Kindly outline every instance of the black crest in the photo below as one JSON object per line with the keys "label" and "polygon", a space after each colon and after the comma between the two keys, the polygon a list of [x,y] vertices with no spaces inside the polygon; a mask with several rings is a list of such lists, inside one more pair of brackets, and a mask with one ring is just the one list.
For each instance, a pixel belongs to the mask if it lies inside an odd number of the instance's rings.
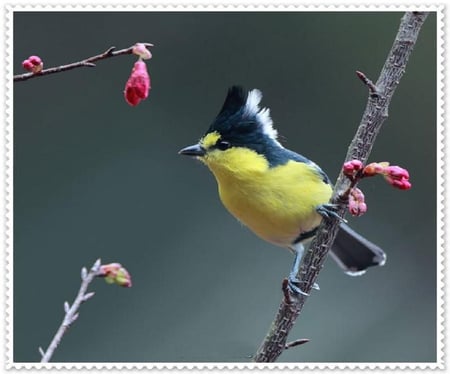
{"label": "black crest", "polygon": [[248,93],[243,87],[239,86],[233,86],[229,89],[224,103],[217,117],[224,116],[229,116],[234,114],[239,111],[245,107],[247,101]]}

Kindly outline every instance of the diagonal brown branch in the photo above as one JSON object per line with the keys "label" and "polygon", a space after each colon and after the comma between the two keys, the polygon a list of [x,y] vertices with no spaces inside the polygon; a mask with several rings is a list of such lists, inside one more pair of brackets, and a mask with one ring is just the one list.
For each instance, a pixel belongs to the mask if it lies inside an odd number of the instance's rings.
{"label": "diagonal brown branch", "polygon": [[[416,42],[421,28],[427,16],[428,12],[407,12],[402,18],[398,32],[379,77],[375,85],[363,73],[357,72],[358,77],[365,83],[369,90],[369,98],[358,129],[349,147],[345,160],[357,159],[366,162],[372,149],[375,139],[388,115],[388,108],[395,90],[405,70],[410,55]],[[307,296],[301,295],[297,296],[289,295],[286,280],[283,284],[284,297],[269,331],[254,357],[254,362],[275,362],[286,348],[287,337],[306,301]],[[302,261],[298,275],[303,292],[308,295],[312,289],[338,231],[339,223],[337,219],[323,220],[320,226],[317,235],[311,244]],[[351,182],[341,172],[334,187],[331,203],[339,205],[338,213],[342,218],[345,213],[345,194]]]}
{"label": "diagonal brown branch", "polygon": [[[124,49],[119,50],[115,50],[116,47],[112,46],[102,53],[77,62],[72,63],[55,67],[45,69],[38,73],[27,73],[15,75],[13,79],[14,82],[23,81],[33,78],[57,73],[82,67],[94,67],[96,66],[94,62],[105,59],[121,55],[132,54],[134,46]],[[151,47],[154,45],[150,43],[142,43],[147,47]]]}

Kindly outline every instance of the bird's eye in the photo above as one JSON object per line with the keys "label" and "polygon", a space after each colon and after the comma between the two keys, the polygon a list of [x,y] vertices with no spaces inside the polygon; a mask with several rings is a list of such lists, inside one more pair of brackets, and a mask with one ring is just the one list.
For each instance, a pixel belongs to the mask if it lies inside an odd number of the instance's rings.
{"label": "bird's eye", "polygon": [[223,151],[231,147],[231,144],[229,142],[225,141],[220,141],[218,142],[217,142],[216,146],[218,149]]}

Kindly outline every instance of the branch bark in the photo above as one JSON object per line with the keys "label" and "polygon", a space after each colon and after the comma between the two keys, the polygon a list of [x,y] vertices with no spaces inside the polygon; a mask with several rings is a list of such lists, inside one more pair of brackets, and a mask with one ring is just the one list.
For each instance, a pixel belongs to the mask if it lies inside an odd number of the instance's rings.
{"label": "branch bark", "polygon": [[[405,70],[410,55],[416,42],[421,28],[429,12],[406,12],[401,20],[400,26],[392,47],[377,81],[374,85],[363,73],[357,72],[358,76],[369,89],[369,98],[358,129],[348,149],[345,161],[356,159],[366,163],[373,146],[375,139],[388,115],[388,108],[393,95]],[[339,225],[339,219],[323,220],[317,234],[303,258],[297,277],[300,281],[304,295],[295,295],[289,294],[286,281],[283,282],[284,297],[274,320],[266,336],[254,357],[254,362],[275,362],[282,352],[290,345],[286,345],[287,337],[297,318],[300,314],[307,298],[312,289],[338,231]],[[346,208],[346,192],[350,186],[350,181],[341,171],[334,188],[330,202],[338,206],[337,212],[340,217],[344,216]]]}
{"label": "branch bark", "polygon": [[[72,63],[55,67],[45,69],[38,73],[27,73],[16,75],[12,78],[14,82],[29,80],[29,79],[57,73],[82,67],[94,67],[97,65],[93,62],[117,56],[123,55],[132,54],[134,46],[124,49],[119,50],[115,50],[116,47],[112,46],[102,53],[77,62]],[[141,43],[147,47],[151,47],[154,45],[150,43]]]}

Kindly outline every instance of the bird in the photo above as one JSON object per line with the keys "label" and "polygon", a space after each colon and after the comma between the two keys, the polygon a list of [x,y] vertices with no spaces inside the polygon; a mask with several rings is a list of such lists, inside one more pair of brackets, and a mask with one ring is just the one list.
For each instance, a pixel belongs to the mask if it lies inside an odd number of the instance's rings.
{"label": "bird", "polygon": [[[287,248],[295,254],[294,264],[289,277],[289,284],[292,291],[303,294],[296,276],[305,247],[316,234],[319,225],[324,217],[335,214],[329,202],[332,192],[332,185],[330,179],[316,163],[301,155],[284,147],[279,141],[278,132],[273,125],[269,109],[260,107],[262,92],[257,89],[248,90],[236,85],[229,88],[221,109],[204,134],[196,144],[182,148],[179,154],[196,158],[208,167],[217,181],[219,197],[226,209],[239,221],[262,239],[276,246]],[[330,252],[331,256],[348,275],[363,275],[370,266],[381,266],[385,264],[386,254],[382,249],[352,229],[345,222],[340,222],[339,231]]]}

